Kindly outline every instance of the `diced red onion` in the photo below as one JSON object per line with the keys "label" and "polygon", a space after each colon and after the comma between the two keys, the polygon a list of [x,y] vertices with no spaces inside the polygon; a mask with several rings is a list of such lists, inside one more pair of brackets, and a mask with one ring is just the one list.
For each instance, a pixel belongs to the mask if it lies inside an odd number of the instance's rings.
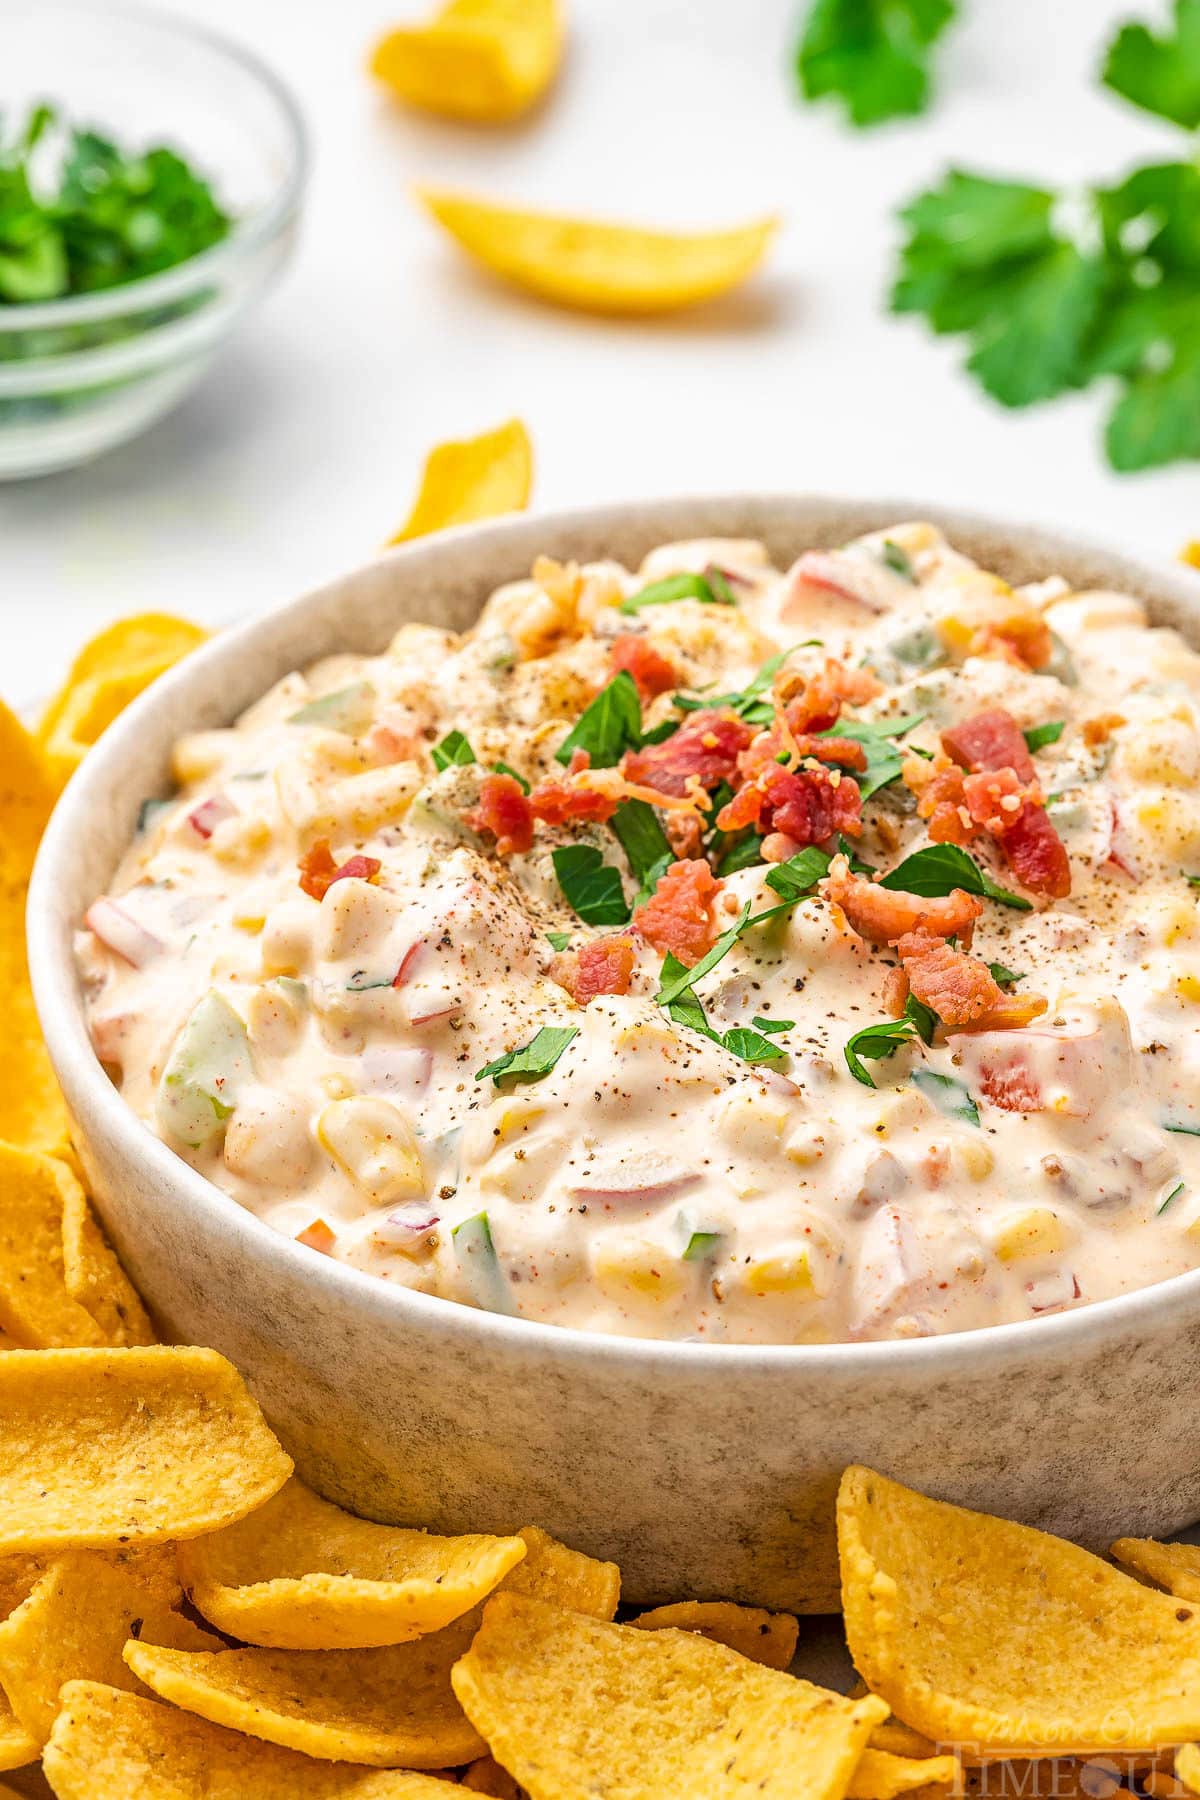
{"label": "diced red onion", "polygon": [[816,588],[854,602],[875,613],[887,612],[893,601],[897,577],[882,564],[877,564],[866,555],[855,555],[842,551],[809,550],[803,553],[788,572],[783,611],[786,618],[794,602],[803,599],[805,588]]}
{"label": "diced red onion", "polygon": [[1137,884],[1142,880],[1142,869],[1132,845],[1128,830],[1123,823],[1116,804],[1112,802],[1108,860]]}
{"label": "diced red onion", "polygon": [[1057,1270],[1026,1282],[1024,1290],[1032,1312],[1038,1314],[1059,1309],[1081,1297],[1081,1289],[1075,1276],[1069,1270]]}
{"label": "diced red onion", "polygon": [[147,930],[120,905],[109,897],[103,896],[92,903],[85,916],[84,922],[97,938],[134,967],[139,968],[164,948],[163,942]]}
{"label": "diced red onion", "polygon": [[401,958],[392,986],[397,989],[403,987],[411,977],[413,969],[419,954],[424,947],[424,940],[418,939],[408,947]]}
{"label": "diced red onion", "polygon": [[217,825],[227,819],[238,815],[239,810],[225,795],[209,796],[187,815],[187,822],[200,838],[206,841],[210,839]]}
{"label": "diced red onion", "polygon": [[440,1222],[440,1216],[427,1204],[420,1202],[412,1202],[400,1206],[389,1213],[374,1229],[374,1236],[381,1241],[405,1245],[415,1243],[428,1235]]}

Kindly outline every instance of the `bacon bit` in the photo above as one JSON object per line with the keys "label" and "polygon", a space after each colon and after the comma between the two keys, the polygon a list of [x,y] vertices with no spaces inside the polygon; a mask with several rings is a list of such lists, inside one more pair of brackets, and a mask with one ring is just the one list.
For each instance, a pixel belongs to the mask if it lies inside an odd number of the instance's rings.
{"label": "bacon bit", "polygon": [[983,910],[982,901],[958,888],[946,896],[919,896],[903,890],[893,890],[850,872],[845,857],[835,857],[823,887],[826,897],[841,907],[850,926],[861,936],[877,943],[893,944],[907,934],[922,931],[939,938],[958,937],[969,946],[974,925]]}
{"label": "bacon bit", "polygon": [[683,813],[674,811],[667,814],[664,827],[668,843],[674,856],[685,860],[698,856],[701,849],[703,830],[700,818],[694,813]]}
{"label": "bacon bit", "polygon": [[399,708],[380,716],[371,726],[363,743],[364,754],[371,766],[387,766],[398,762],[418,760],[425,748],[425,741],[414,715],[406,708]]}
{"label": "bacon bit", "polygon": [[931,762],[914,756],[906,758],[902,766],[902,779],[918,800],[917,815],[926,821],[931,842],[949,842],[961,846],[969,842],[977,830],[964,803],[962,769],[942,753]]}
{"label": "bacon bit", "polygon": [[655,648],[645,635],[626,633],[617,637],[612,643],[609,656],[609,671],[611,677],[624,670],[631,675],[643,700],[650,700],[678,685],[680,677],[675,665]]}
{"label": "bacon bit", "polygon": [[672,863],[660,879],[653,895],[634,913],[633,926],[651,946],[664,954],[671,952],[689,968],[708,950],[718,933],[712,908],[723,888],[703,858]]}
{"label": "bacon bit", "polygon": [[578,1005],[585,1006],[596,996],[610,994],[622,995],[628,993],[635,960],[635,948],[630,939],[614,937],[586,944],[577,952],[563,952],[555,956],[550,967],[550,977],[569,992]]}
{"label": "bacon bit", "polygon": [[953,947],[927,931],[919,930],[902,936],[895,945],[913,996],[934,1011],[946,1026],[980,1029],[1000,1029],[1024,1026],[1047,1009],[1047,1001],[1038,995],[1004,995],[984,962]]}
{"label": "bacon bit", "polygon": [[478,807],[464,813],[464,821],[472,830],[492,833],[496,839],[495,852],[501,856],[528,851],[532,846],[534,818],[530,800],[514,777],[502,774],[487,774],[482,781]]}
{"label": "bacon bit", "polygon": [[1127,722],[1124,716],[1115,712],[1099,715],[1083,722],[1081,729],[1085,744],[1092,749],[1106,742],[1114,731],[1124,726]]}
{"label": "bacon bit", "polygon": [[300,878],[299,885],[306,894],[318,901],[322,901],[330,887],[341,880],[355,877],[375,884],[383,866],[378,859],[360,854],[353,856],[340,866],[336,864],[332,856],[328,839],[320,838],[299,859]]}
{"label": "bacon bit", "polygon": [[821,767],[790,770],[771,762],[717,814],[717,828],[730,832],[751,823],[760,823],[767,834],[782,833],[794,840],[798,848],[824,841],[839,831],[857,837],[862,830],[860,789],[854,780]]}
{"label": "bacon bit", "polygon": [[[821,672],[806,680],[796,671],[782,670],[776,679],[774,691],[777,702],[785,704],[787,725],[795,735],[829,729],[837,721],[844,705],[864,705],[883,692],[882,683],[867,669],[852,670],[833,658],[827,659]],[[802,683],[797,693],[797,683]]]}
{"label": "bacon bit", "polygon": [[1041,616],[1030,610],[1029,614],[1015,613],[1001,623],[984,625],[972,635],[967,650],[969,656],[998,656],[1020,667],[1035,671],[1042,669],[1050,662],[1054,651],[1052,633]]}
{"label": "bacon bit", "polygon": [[324,1254],[330,1254],[336,1242],[336,1234],[323,1219],[318,1218],[296,1236],[295,1241]]}
{"label": "bacon bit", "polygon": [[941,732],[941,741],[944,752],[963,768],[975,772],[1011,768],[1019,780],[1027,783],[1035,780],[1035,766],[1020,728],[1008,710],[998,707],[985,710]]}
{"label": "bacon bit", "polygon": [[570,779],[575,772],[573,765],[566,780],[547,776],[535,786],[528,798],[533,817],[549,825],[560,826],[570,821],[586,821],[607,822],[618,807],[618,800],[589,784],[579,783]]}
{"label": "bacon bit", "polygon": [[995,836],[1002,836],[1015,824],[1024,805],[1031,800],[1040,810],[1042,802],[1041,792],[1036,783],[1031,786],[1023,785],[1011,766],[1002,769],[981,771],[962,778],[963,799],[972,822]]}
{"label": "bacon bit", "polygon": [[885,975],[883,991],[883,1006],[888,1015],[894,1018],[903,1017],[910,991],[909,977],[903,965],[889,967]]}
{"label": "bacon bit", "polygon": [[672,737],[642,750],[626,752],[620,766],[623,777],[670,796],[687,797],[692,793],[695,781],[708,793],[722,782],[734,780],[739,755],[747,748],[753,735],[752,728],[734,714],[715,710],[703,710],[693,713]]}
{"label": "bacon bit", "polygon": [[1072,881],[1068,853],[1053,824],[1042,806],[1027,801],[999,841],[1006,857],[1020,882],[1033,893],[1053,899],[1061,899],[1070,896]]}

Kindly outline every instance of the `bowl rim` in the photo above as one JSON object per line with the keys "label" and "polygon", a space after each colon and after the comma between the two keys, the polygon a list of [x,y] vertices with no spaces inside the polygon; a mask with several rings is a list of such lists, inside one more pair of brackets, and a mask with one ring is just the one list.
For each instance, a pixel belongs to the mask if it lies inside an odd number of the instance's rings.
{"label": "bowl rim", "polygon": [[[148,30],[169,40],[188,40],[240,67],[272,101],[284,123],[289,149],[286,168],[276,182],[271,197],[241,221],[235,217],[232,230],[219,242],[168,269],[93,293],[0,306],[0,329],[13,332],[104,321],[175,300],[204,285],[222,265],[251,254],[283,232],[298,211],[311,166],[311,139],[302,109],[292,89],[265,59],[227,34],[172,12],[161,11],[136,0],[38,0],[39,13],[83,14],[113,24]],[[26,12],[27,0],[0,0],[0,12]],[[87,351],[41,360],[62,364]]]}
{"label": "bowl rim", "polygon": [[98,1112],[110,1151],[143,1171],[156,1191],[189,1208],[199,1228],[231,1238],[239,1256],[264,1259],[274,1277],[296,1289],[320,1287],[328,1304],[358,1310],[383,1328],[411,1326],[467,1344],[576,1366],[600,1359],[641,1375],[690,1380],[725,1368],[742,1376],[868,1379],[874,1371],[919,1380],[974,1373],[984,1366],[1067,1359],[1100,1339],[1152,1328],[1169,1310],[1200,1311],[1200,1268],[1056,1315],[913,1339],[811,1344],[733,1344],[612,1335],[484,1311],[463,1302],[424,1294],[315,1253],[275,1230],[176,1155],[127,1105],[93,1053],[71,954],[60,956],[52,900],[104,795],[120,786],[123,752],[139,738],[143,717],[171,704],[171,718],[186,718],[191,688],[212,670],[244,658],[284,625],[303,620],[344,584],[384,568],[453,563],[460,549],[502,552],[511,539],[565,538],[578,531],[632,532],[661,512],[683,509],[696,517],[692,535],[701,536],[707,510],[868,510],[892,520],[931,519],[948,534],[989,535],[1021,544],[1054,575],[1054,559],[1090,558],[1137,591],[1167,599],[1200,621],[1200,578],[1183,567],[1157,566],[1073,533],[955,507],[812,492],[718,492],[515,514],[447,530],[406,543],[215,636],[152,685],[116,720],[68,783],[47,824],[31,879],[27,913],[28,956],[34,996],[48,1052],[72,1112]]}

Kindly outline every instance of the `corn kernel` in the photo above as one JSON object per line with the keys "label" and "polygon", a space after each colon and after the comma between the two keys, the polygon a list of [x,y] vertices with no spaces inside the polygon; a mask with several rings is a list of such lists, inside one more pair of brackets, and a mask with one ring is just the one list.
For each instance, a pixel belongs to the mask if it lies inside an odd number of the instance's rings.
{"label": "corn kernel", "polygon": [[1184,973],[1175,978],[1174,986],[1176,994],[1182,999],[1192,1004],[1200,1002],[1200,977],[1193,973]]}
{"label": "corn kernel", "polygon": [[784,1154],[789,1161],[800,1166],[810,1166],[820,1161],[830,1147],[828,1128],[824,1132],[813,1125],[804,1124],[798,1127],[789,1137],[784,1146]]}
{"label": "corn kernel", "polygon": [[630,1292],[657,1301],[673,1299],[682,1289],[684,1273],[678,1258],[671,1252],[647,1239],[632,1237],[613,1238],[597,1246],[593,1258],[593,1272],[601,1288],[617,1299]]}
{"label": "corn kernel", "polygon": [[769,1156],[777,1151],[790,1115],[786,1106],[753,1092],[732,1091],[718,1107],[716,1125],[719,1136],[731,1147],[747,1155]]}
{"label": "corn kernel", "polygon": [[1200,742],[1193,727],[1179,719],[1162,717],[1147,721],[1136,730],[1128,732],[1119,745],[1114,760],[1114,772],[1128,775],[1132,780],[1167,786],[1193,786],[1200,772]]}
{"label": "corn kernel", "polygon": [[211,853],[220,861],[232,866],[247,865],[264,850],[271,840],[271,829],[267,820],[259,815],[243,815],[239,817],[221,821],[214,830],[209,845]]}
{"label": "corn kernel", "polygon": [[772,1294],[816,1294],[809,1249],[805,1247],[799,1247],[750,1262],[743,1271],[744,1285],[750,1293],[760,1297]]}
{"label": "corn kernel", "polygon": [[992,1237],[992,1250],[999,1261],[1009,1263],[1057,1252],[1064,1248],[1066,1240],[1060,1216],[1047,1208],[1031,1208],[1011,1215],[998,1226]]}
{"label": "corn kernel", "polygon": [[983,1181],[993,1172],[995,1165],[995,1156],[990,1146],[985,1143],[974,1140],[969,1140],[955,1146],[955,1153],[967,1176],[974,1181]]}
{"label": "corn kernel", "polygon": [[1193,799],[1175,791],[1167,790],[1153,799],[1141,802],[1135,809],[1136,824],[1152,841],[1153,846],[1173,857],[1184,858],[1200,850],[1200,810]]}
{"label": "corn kernel", "polygon": [[353,1084],[348,1077],[339,1072],[332,1071],[318,1077],[318,1085],[331,1100],[343,1100],[351,1097],[355,1092]]}
{"label": "corn kernel", "polygon": [[532,1124],[545,1115],[545,1107],[536,1103],[519,1100],[510,1100],[487,1115],[492,1123],[496,1141],[505,1141],[520,1135]]}
{"label": "corn kernel", "polygon": [[230,730],[213,730],[188,734],[178,740],[172,750],[171,759],[172,774],[179,785],[205,780],[221,768],[234,740]]}
{"label": "corn kernel", "polygon": [[417,1140],[408,1121],[394,1104],[382,1099],[359,1097],[334,1100],[321,1111],[316,1131],[320,1143],[365,1194],[373,1206],[425,1195],[427,1183]]}

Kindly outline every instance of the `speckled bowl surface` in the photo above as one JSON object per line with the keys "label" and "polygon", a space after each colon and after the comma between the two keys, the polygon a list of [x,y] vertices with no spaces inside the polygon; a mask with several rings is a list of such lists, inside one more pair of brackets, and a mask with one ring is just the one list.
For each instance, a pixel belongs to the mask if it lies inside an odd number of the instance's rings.
{"label": "speckled bowl surface", "polygon": [[729,496],[618,505],[472,526],[410,545],[214,641],[157,684],[107,733],[68,788],[48,828],[31,889],[28,946],[46,1040],[73,1116],[79,1152],[110,1234],[167,1336],[217,1346],[242,1368],[305,1477],[325,1494],[371,1517],[453,1531],[540,1524],[577,1547],[620,1562],[630,1601],[723,1597],[816,1612],[837,1605],[832,1499],[842,1466],[860,1460],[945,1498],[1008,1514],[1102,1547],[1116,1534],[1168,1534],[1200,1515],[1200,1271],[1075,1312],[966,1334],[897,1343],[788,1347],[721,1346],[607,1338],[498,1316],[404,1290],[313,1254],[269,1229],[174,1156],[126,1107],[92,1054],[72,960],[71,932],[128,845],[141,797],[168,789],[169,746],[181,732],[226,724],[284,673],[335,650],[378,651],[406,619],[466,627],[496,584],[526,574],[536,553],[637,562],[657,543],[704,534],[761,537],[782,566],[808,545],[829,545],[902,518],[931,517],[966,551],[1015,581],[1062,572],[1074,585],[1118,587],[1144,598],[1156,618],[1200,635],[1200,582],[1053,534],[918,504],[778,496]]}

